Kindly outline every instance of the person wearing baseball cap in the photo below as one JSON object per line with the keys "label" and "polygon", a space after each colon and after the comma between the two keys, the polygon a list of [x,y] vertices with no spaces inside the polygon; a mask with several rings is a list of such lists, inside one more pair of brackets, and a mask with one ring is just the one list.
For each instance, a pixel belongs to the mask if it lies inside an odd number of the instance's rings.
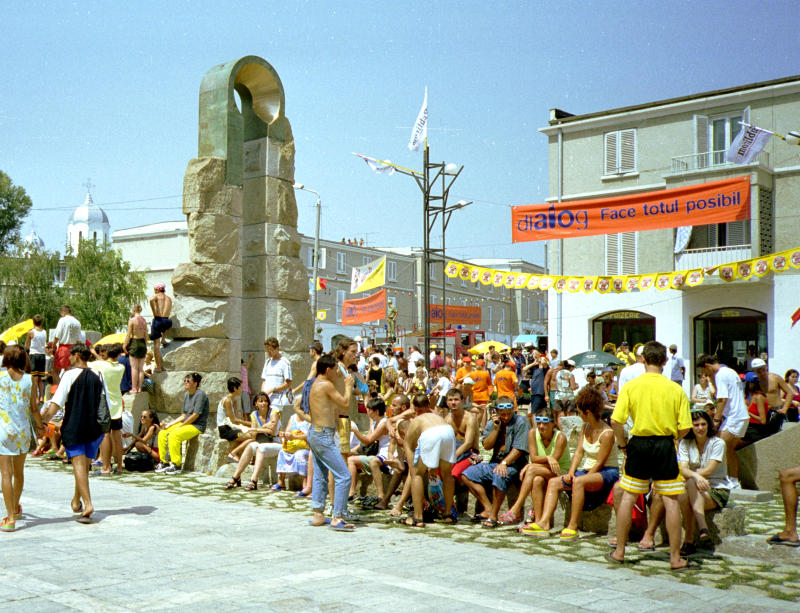
{"label": "person wearing baseball cap", "polygon": [[[791,404],[796,392],[783,378],[777,374],[768,372],[767,362],[759,357],[751,360],[751,369],[757,375],[761,389],[765,391],[772,429],[771,433],[777,432],[785,418],[786,413]],[[781,401],[781,391],[785,398]]]}
{"label": "person wearing baseball cap", "polygon": [[473,370],[472,360],[470,356],[466,355],[462,357],[462,364],[457,370],[455,374],[455,381],[457,389],[461,389],[460,385],[461,386],[465,377],[467,377]]}
{"label": "person wearing baseball cap", "polygon": [[624,339],[620,344],[618,350],[616,354],[617,359],[623,361],[626,365],[630,365],[636,362],[636,358],[633,353],[630,352],[627,340],[626,342]]}

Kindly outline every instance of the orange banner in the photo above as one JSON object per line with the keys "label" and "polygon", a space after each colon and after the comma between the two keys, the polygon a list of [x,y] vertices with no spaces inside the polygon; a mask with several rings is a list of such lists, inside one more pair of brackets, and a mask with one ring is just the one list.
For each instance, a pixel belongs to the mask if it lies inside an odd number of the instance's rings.
{"label": "orange banner", "polygon": [[384,289],[376,293],[365,298],[346,300],[343,302],[342,315],[342,325],[350,325],[369,322],[386,318],[386,290]]}
{"label": "orange banner", "polygon": [[625,196],[535,205],[512,206],[512,242],[534,241],[687,226],[695,226],[749,219],[750,214],[750,176]]}
{"label": "orange banner", "polygon": [[[481,325],[481,307],[447,305],[445,313],[447,324]],[[442,323],[442,305],[436,304],[429,304],[429,314],[430,322],[435,323]]]}

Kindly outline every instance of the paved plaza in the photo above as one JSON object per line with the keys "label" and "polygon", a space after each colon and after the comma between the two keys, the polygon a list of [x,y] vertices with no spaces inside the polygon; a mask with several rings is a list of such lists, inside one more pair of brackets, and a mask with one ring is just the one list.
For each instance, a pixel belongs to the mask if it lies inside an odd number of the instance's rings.
{"label": "paved plaza", "polygon": [[[22,518],[15,533],[0,535],[3,580],[0,584],[0,609],[27,611],[75,610],[86,611],[209,610],[310,611],[563,611],[732,610],[796,611],[800,597],[800,563],[789,548],[782,559],[763,561],[717,554],[700,558],[701,569],[671,574],[665,549],[646,555],[627,549],[633,564],[614,568],[603,560],[608,548],[603,537],[586,535],[577,543],[562,544],[556,539],[523,538],[510,528],[491,531],[463,522],[454,527],[435,524],[420,530],[393,525],[385,512],[366,512],[355,533],[345,534],[308,526],[307,502],[288,493],[224,491],[220,480],[200,474],[169,476],[127,474],[117,478],[93,478],[91,482],[96,512],[93,525],[77,525],[68,507],[74,481],[68,468],[59,463],[30,459],[27,466]],[[766,535],[777,530],[781,518],[777,502],[748,504],[748,533]]]}

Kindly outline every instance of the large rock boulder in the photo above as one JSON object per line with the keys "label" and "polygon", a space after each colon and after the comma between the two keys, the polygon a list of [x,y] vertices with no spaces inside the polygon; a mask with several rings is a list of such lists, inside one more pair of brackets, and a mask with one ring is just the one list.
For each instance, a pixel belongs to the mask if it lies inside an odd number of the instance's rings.
{"label": "large rock boulder", "polygon": [[739,461],[739,477],[743,487],[749,489],[775,491],[780,489],[778,474],[780,470],[800,464],[800,424],[786,422],[780,432],[736,451]]}

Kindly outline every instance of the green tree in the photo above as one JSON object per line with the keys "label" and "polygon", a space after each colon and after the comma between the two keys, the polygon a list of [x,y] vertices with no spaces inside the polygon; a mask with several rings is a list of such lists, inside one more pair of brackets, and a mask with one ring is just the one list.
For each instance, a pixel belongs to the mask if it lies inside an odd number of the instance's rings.
{"label": "green tree", "polygon": [[0,321],[0,330],[6,329],[39,313],[43,316],[45,328],[54,327],[59,317],[59,308],[63,301],[63,290],[56,281],[60,272],[60,260],[58,252],[50,252],[33,245],[26,245],[18,242],[11,245],[0,257]]}
{"label": "green tree", "polygon": [[32,201],[23,187],[15,186],[8,175],[0,169],[0,254],[8,251],[9,246],[16,242],[20,238],[19,230],[32,205]]}
{"label": "green tree", "polygon": [[131,264],[122,258],[121,253],[106,243],[101,243],[91,240],[83,240],[76,255],[68,255],[65,259],[67,270],[65,289],[69,297],[67,302],[85,330],[95,330],[105,335],[120,330],[124,329],[133,305],[145,299],[145,278],[143,273],[132,269]]}

